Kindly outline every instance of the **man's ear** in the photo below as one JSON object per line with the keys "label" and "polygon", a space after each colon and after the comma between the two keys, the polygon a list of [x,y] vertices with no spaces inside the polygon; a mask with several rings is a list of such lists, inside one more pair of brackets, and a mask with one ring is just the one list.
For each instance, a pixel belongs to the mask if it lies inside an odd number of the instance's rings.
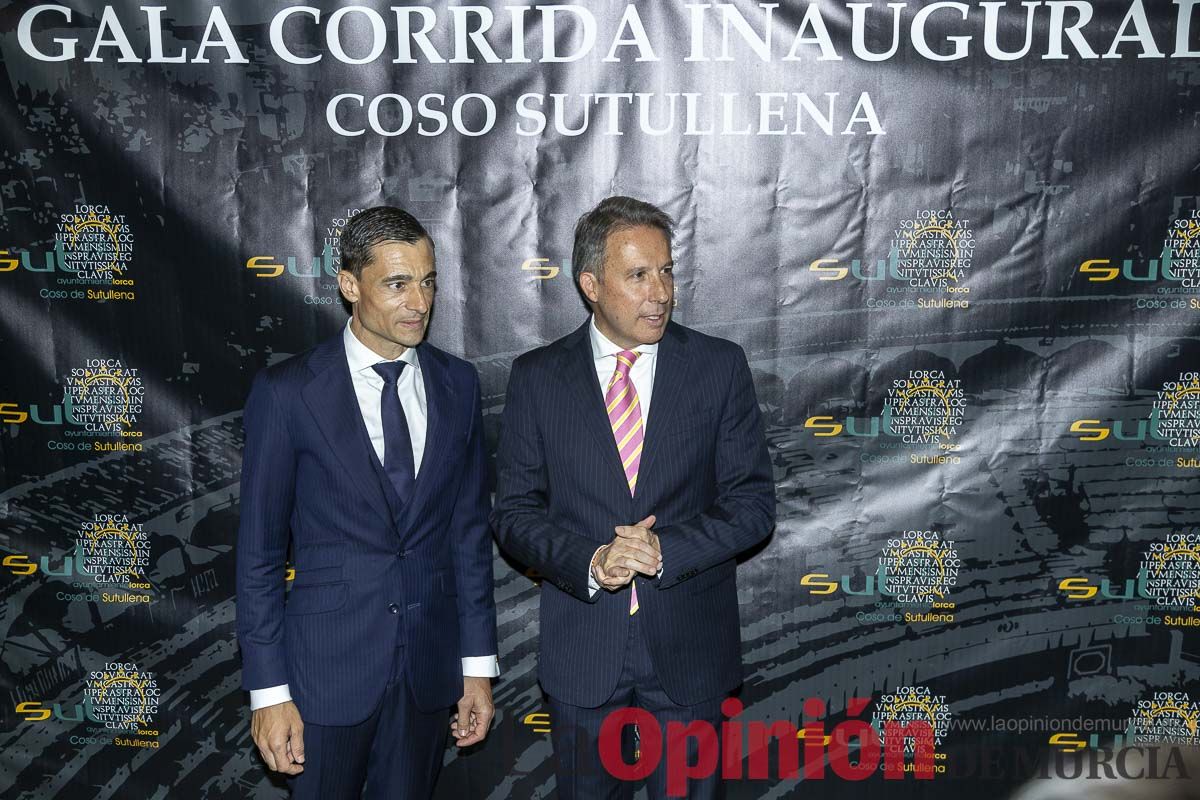
{"label": "man's ear", "polygon": [[580,274],[579,281],[580,288],[584,295],[590,302],[595,303],[598,301],[598,279],[595,274],[589,271],[585,271]]}
{"label": "man's ear", "polygon": [[358,282],[352,273],[346,270],[339,270],[337,277],[340,292],[347,302],[352,304],[358,302],[359,298],[359,291]]}

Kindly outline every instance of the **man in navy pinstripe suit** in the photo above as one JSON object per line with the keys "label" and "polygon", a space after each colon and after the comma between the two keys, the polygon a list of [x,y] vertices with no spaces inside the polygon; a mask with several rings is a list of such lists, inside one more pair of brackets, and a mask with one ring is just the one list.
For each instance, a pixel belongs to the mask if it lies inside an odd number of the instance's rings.
{"label": "man in navy pinstripe suit", "polygon": [[[433,242],[418,221],[399,208],[377,207],[353,216],[342,232],[340,290],[353,310],[346,328],[314,349],[259,372],[247,401],[237,571],[238,638],[243,658],[243,685],[251,694],[253,738],[268,767],[290,776],[294,798],[429,798],[444,752],[448,720],[460,747],[483,740],[493,713],[490,678],[498,674],[492,562],[478,375],[471,365],[423,342],[436,286]],[[289,543],[297,576],[285,601],[284,565]]]}
{"label": "man in navy pinstripe suit", "polygon": [[[565,338],[517,358],[511,370],[498,457],[498,485],[492,521],[502,547],[543,574],[540,620],[539,678],[549,698],[560,798],[630,797],[634,785],[618,781],[599,767],[598,734],[603,720],[616,709],[637,705],[653,714],[662,725],[701,719],[718,724],[720,699],[742,682],[735,557],[769,535],[775,520],[774,484],[759,410],[745,355],[737,345],[670,322],[673,294],[670,217],[656,207],[630,198],[612,196],[584,215],[576,227],[572,261],[576,280],[592,311],[591,319]],[[716,776],[691,784],[690,797],[718,797],[721,785]],[[651,797],[666,797],[664,768],[647,778]]]}

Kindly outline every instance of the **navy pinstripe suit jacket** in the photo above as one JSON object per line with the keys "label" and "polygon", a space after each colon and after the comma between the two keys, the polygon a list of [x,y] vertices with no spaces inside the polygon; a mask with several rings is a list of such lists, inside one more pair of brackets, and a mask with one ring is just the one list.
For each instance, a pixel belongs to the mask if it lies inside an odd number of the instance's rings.
{"label": "navy pinstripe suit jacket", "polygon": [[660,579],[638,578],[640,613],[657,675],[673,702],[688,705],[726,693],[742,682],[735,556],[768,536],[774,524],[774,485],[759,408],[745,355],[736,344],[670,323],[660,344],[636,494],[630,497],[596,375],[586,324],[563,339],[519,357],[512,365],[497,463],[498,484],[492,523],[502,547],[545,576],[541,588],[539,676],[544,689],[554,698],[583,707],[597,707],[610,697],[622,672],[629,621],[629,588],[589,596],[587,580],[590,560],[597,547],[612,540],[615,526],[632,524],[653,513],[664,559]]}
{"label": "navy pinstripe suit jacket", "polygon": [[[310,351],[263,370],[256,377],[246,405],[237,572],[237,629],[243,660],[243,687],[257,689],[287,683],[304,720],[327,725],[356,724],[373,712],[388,681],[398,638],[406,647],[408,680],[419,705],[426,712],[455,704],[463,692],[461,657],[497,653],[491,543],[487,521],[488,503],[478,375],[472,366],[425,343],[417,348],[429,411],[427,441],[413,496],[407,506],[401,506],[372,449],[353,388],[340,333]],[[296,577],[285,602],[284,564],[290,538]]]}

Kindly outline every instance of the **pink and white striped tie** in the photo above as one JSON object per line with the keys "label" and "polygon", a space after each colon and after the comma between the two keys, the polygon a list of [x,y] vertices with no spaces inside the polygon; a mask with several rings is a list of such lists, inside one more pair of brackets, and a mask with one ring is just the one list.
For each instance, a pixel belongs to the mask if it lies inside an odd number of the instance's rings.
{"label": "pink and white striped tie", "polygon": [[[640,354],[636,351],[625,350],[616,355],[617,365],[606,392],[605,405],[631,496],[635,493],[643,445],[644,431],[642,415],[636,390],[630,376],[630,371]],[[636,613],[639,608],[635,581],[631,581],[631,592],[630,615]]]}

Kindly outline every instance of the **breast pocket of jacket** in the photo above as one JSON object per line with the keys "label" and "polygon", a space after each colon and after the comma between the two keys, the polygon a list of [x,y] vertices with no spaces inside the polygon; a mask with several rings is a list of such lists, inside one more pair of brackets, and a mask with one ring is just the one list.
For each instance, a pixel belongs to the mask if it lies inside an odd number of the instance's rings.
{"label": "breast pocket of jacket", "polygon": [[431,487],[435,493],[443,490],[448,482],[459,478],[466,456],[467,441],[465,433],[456,426],[440,445],[427,440],[417,480],[431,481]]}
{"label": "breast pocket of jacket", "polygon": [[437,585],[444,594],[450,596],[457,596],[458,593],[453,572],[449,570],[440,570],[437,575]]}
{"label": "breast pocket of jacket", "polygon": [[[670,438],[681,436],[701,436],[711,432],[713,428],[713,416],[706,410],[687,412],[681,416],[672,417],[660,421],[667,426],[666,436]],[[660,422],[652,417],[649,424],[655,424]],[[653,416],[653,407],[651,412]]]}
{"label": "breast pocket of jacket", "polygon": [[321,614],[337,611],[346,605],[348,593],[348,584],[344,582],[310,585],[295,585],[288,593],[284,616],[295,616]]}

